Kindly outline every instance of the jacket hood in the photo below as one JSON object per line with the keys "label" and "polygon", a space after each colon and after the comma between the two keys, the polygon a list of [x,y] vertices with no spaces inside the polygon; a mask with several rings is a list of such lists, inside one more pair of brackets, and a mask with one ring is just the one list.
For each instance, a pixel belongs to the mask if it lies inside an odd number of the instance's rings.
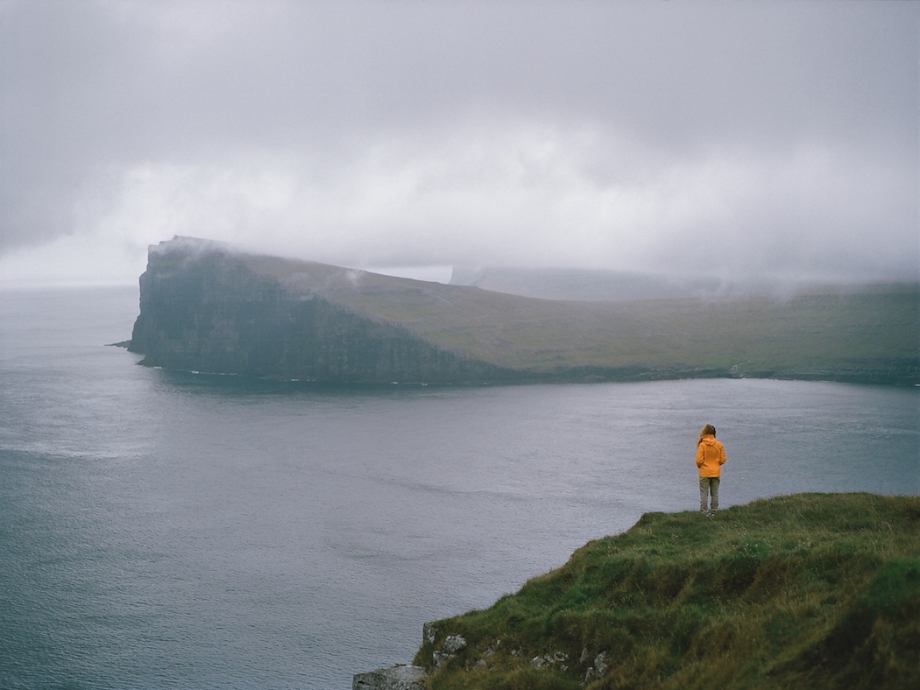
{"label": "jacket hood", "polygon": [[716,440],[715,436],[711,435],[707,435],[702,438],[700,442],[702,444],[713,445],[716,441]]}

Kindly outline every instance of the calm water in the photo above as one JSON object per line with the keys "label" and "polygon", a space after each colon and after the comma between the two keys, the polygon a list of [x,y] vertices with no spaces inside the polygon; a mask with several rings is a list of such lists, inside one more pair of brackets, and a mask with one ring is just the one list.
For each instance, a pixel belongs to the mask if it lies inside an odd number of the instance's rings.
{"label": "calm water", "polygon": [[692,444],[702,423],[714,423],[729,453],[721,489],[723,506],[800,490],[920,493],[920,392],[916,389],[751,380],[490,388],[379,387],[349,390],[164,372],[136,366],[137,356],[102,344],[127,339],[137,310],[137,290],[110,289],[0,294],[0,688],[350,688],[352,674],[410,660],[420,643],[422,622],[486,606],[530,577],[562,564],[574,549],[591,539],[626,529],[646,510],[695,510],[698,499]]}

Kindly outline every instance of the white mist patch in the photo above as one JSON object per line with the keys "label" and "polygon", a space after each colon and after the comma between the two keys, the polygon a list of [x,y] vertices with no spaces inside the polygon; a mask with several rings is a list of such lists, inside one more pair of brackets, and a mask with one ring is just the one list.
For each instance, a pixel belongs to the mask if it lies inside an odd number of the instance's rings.
{"label": "white mist patch", "polygon": [[384,267],[368,267],[364,269],[369,272],[384,275],[409,279],[446,284],[450,283],[453,270],[453,266],[388,266]]}
{"label": "white mist patch", "polygon": [[345,272],[345,277],[351,286],[355,288],[359,287],[363,280],[363,275],[361,271],[357,270],[350,269]]}

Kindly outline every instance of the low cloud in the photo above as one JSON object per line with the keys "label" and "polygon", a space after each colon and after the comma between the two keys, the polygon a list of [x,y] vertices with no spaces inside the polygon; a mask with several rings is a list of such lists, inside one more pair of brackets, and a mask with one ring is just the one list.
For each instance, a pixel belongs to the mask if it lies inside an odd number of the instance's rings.
{"label": "low cloud", "polygon": [[498,129],[464,128],[393,139],[327,159],[251,153],[208,163],[145,165],[106,175],[110,183],[97,185],[80,204],[79,232],[57,246],[117,247],[136,269],[144,247],[176,234],[208,237],[262,251],[351,266],[434,265],[550,266],[689,273],[705,272],[727,279],[756,275],[775,278],[794,275],[833,280],[916,277],[918,261],[909,192],[910,170],[899,176],[851,152],[804,148],[787,151],[713,150],[695,159],[674,160],[643,144],[627,142],[595,127],[508,126]]}
{"label": "low cloud", "polygon": [[459,3],[448,6],[347,2],[334,6],[252,2],[179,4],[137,1],[61,5],[59,14],[19,1],[3,6],[0,38],[5,66],[0,88],[10,124],[0,140],[0,283],[136,280],[148,246],[178,234],[211,238],[262,251],[355,267],[534,266],[614,269],[773,279],[853,280],[918,279],[918,50],[915,31],[920,12],[904,4],[798,4],[793,7],[701,5],[691,13],[678,4],[612,7],[604,3]]}

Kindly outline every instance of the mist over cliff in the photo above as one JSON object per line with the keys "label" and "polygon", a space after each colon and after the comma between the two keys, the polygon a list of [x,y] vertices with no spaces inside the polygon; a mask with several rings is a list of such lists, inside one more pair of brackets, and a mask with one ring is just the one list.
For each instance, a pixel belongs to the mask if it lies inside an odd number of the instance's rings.
{"label": "mist over cliff", "polygon": [[147,268],[140,281],[140,310],[129,349],[144,354],[143,364],[173,369],[328,382],[468,384],[527,382],[639,380],[696,377],[770,377],[908,384],[920,381],[917,335],[920,330],[920,292],[915,285],[874,286],[843,294],[813,292],[784,299],[751,296],[732,299],[657,299],[614,301],[567,301],[530,298],[466,286],[404,279],[323,264],[248,253],[220,243],[180,237],[150,247]]}

